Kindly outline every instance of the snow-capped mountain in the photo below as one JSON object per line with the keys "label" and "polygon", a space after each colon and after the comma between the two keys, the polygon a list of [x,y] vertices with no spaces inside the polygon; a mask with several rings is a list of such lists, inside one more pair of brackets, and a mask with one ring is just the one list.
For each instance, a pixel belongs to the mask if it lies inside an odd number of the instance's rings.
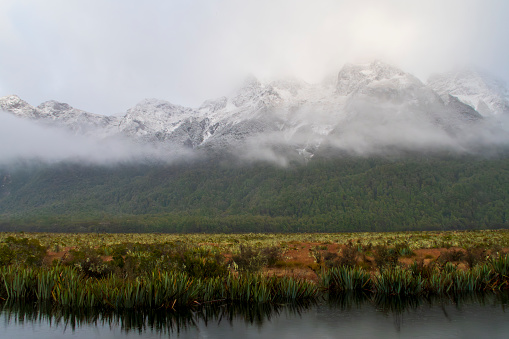
{"label": "snow-capped mountain", "polygon": [[35,107],[32,106],[15,95],[11,95],[0,98],[0,109],[11,113],[18,117],[25,118],[33,119],[42,118],[42,112],[38,111]]}
{"label": "snow-capped mountain", "polygon": [[166,101],[154,99],[145,99],[134,107],[128,110],[126,114],[121,118],[118,124],[118,130],[125,135],[132,137],[149,141],[158,141],[163,142],[169,139],[180,128],[187,125],[191,125],[199,119],[199,114],[196,110],[172,104]]}
{"label": "snow-capped mountain", "polygon": [[60,126],[68,129],[78,134],[89,135],[102,138],[112,136],[118,133],[116,126],[119,124],[119,117],[101,115],[89,113],[72,107],[68,104],[55,101],[46,101],[35,108],[15,95],[10,95],[0,98],[0,109],[12,113],[17,117],[35,120],[42,123]]}
{"label": "snow-capped mountain", "polygon": [[505,114],[509,114],[509,90],[503,82],[480,70],[471,68],[473,69],[465,69],[458,71],[434,75],[428,80],[428,86],[434,90],[447,102],[453,97],[474,109],[483,116],[487,117]]}
{"label": "snow-capped mountain", "polygon": [[[431,88],[423,83],[417,78],[394,67],[380,62],[375,62],[367,65],[347,65],[339,72],[337,89],[339,93],[348,95],[347,106],[347,111],[352,111],[356,114],[374,114],[380,119],[400,119],[409,120],[413,117],[424,123],[434,123],[437,127],[448,128],[457,128],[466,122],[480,119],[481,117],[474,109],[455,100],[444,100]],[[368,105],[372,107],[367,109]]]}
{"label": "snow-capped mountain", "polygon": [[201,149],[230,150],[244,147],[283,146],[310,157],[322,144],[356,151],[366,147],[399,146],[409,147],[430,145],[441,147],[472,133],[483,120],[509,112],[509,90],[500,82],[474,72],[452,73],[434,76],[426,85],[414,76],[379,60],[368,64],[346,64],[334,80],[318,84],[311,84],[295,79],[283,79],[266,83],[250,77],[234,94],[206,101],[198,108],[183,107],[162,100],[146,99],[127,111],[123,117],[105,116],[89,113],[55,101],[48,101],[35,108],[14,95],[0,98],[0,108],[17,116],[46,124],[59,125],[76,133],[102,138],[121,136],[143,143],[154,143],[161,146]]}

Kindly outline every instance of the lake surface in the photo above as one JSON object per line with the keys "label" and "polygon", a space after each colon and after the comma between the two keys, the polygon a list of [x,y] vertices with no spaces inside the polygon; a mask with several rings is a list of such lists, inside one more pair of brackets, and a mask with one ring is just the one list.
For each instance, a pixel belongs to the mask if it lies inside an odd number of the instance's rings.
{"label": "lake surface", "polygon": [[394,298],[378,299],[371,297],[346,296],[304,305],[284,305],[240,307],[223,305],[178,313],[173,312],[129,313],[90,313],[72,314],[55,308],[32,305],[3,305],[0,315],[0,338],[36,338],[40,339],[77,338],[234,338],[250,339],[255,338],[436,338],[509,338],[509,298],[505,295],[478,296],[474,295],[432,299],[402,299]]}

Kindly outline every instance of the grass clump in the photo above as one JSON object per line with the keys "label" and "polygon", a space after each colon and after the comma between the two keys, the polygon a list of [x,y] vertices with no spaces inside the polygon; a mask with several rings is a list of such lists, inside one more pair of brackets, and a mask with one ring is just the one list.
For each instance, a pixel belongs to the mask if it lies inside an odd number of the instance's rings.
{"label": "grass clump", "polygon": [[420,260],[414,260],[413,263],[409,265],[409,269],[412,274],[413,277],[420,277],[424,279],[428,279],[432,276],[435,271],[435,265],[431,264],[426,265],[422,259]]}
{"label": "grass clump", "polygon": [[358,266],[359,252],[362,251],[362,247],[358,244],[354,245],[352,241],[348,241],[346,245],[341,248],[339,254],[334,252],[323,252],[321,251],[313,253],[317,261],[317,264],[324,264],[325,268],[330,268],[347,267],[352,268]]}
{"label": "grass clump", "polygon": [[476,265],[480,264],[484,264],[487,260],[487,252],[485,249],[478,247],[471,247],[466,249],[466,252],[464,256],[464,259],[470,269],[475,267]]}
{"label": "grass clump", "polygon": [[390,295],[418,295],[423,293],[425,286],[424,280],[419,276],[413,276],[411,271],[407,269],[397,266],[390,267],[382,271],[373,278],[373,286],[376,293]]}
{"label": "grass clump", "polygon": [[274,246],[267,247],[261,248],[256,248],[252,246],[244,245],[240,245],[240,252],[232,256],[232,262],[239,271],[252,273],[257,272],[264,266],[273,266],[277,264],[282,258],[282,252],[281,248]]}
{"label": "grass clump", "polygon": [[498,286],[499,290],[504,287],[509,287],[509,253],[504,255],[500,255],[489,260],[488,263],[494,274],[494,279],[493,277],[494,282],[493,286]]}
{"label": "grass clump", "polygon": [[371,278],[370,273],[361,268],[344,266],[340,266],[322,272],[320,276],[321,284],[322,286],[331,292],[350,291],[354,291],[369,290],[371,287]]}
{"label": "grass clump", "polygon": [[292,302],[315,298],[318,292],[316,285],[310,282],[287,277],[281,278],[247,274],[236,275],[228,274],[223,277],[196,279],[183,272],[169,272],[153,271],[131,280],[121,279],[114,275],[99,279],[88,277],[74,267],[57,266],[46,269],[33,269],[17,270],[12,267],[0,269],[0,275],[2,282],[0,286],[0,297],[14,301],[49,301],[58,306],[74,309],[85,309],[89,308],[122,310],[143,309],[174,309],[212,302],[253,303],[282,302]]}
{"label": "grass clump", "polygon": [[106,276],[112,272],[112,266],[104,262],[97,252],[97,251],[91,248],[83,248],[81,249],[74,249],[70,250],[66,256],[62,259],[61,263],[66,266],[74,267],[81,273],[87,277],[97,278],[101,278]]}
{"label": "grass clump", "polygon": [[386,246],[380,245],[375,246],[374,260],[380,272],[381,271],[387,268],[391,268],[395,267],[398,263],[399,255],[398,251],[393,248],[389,248]]}
{"label": "grass clump", "polygon": [[197,278],[205,278],[226,276],[228,273],[228,269],[226,265],[224,257],[218,252],[200,248],[194,248],[183,252],[180,256],[173,257],[177,266],[181,271],[186,272],[189,276]]}
{"label": "grass clump", "polygon": [[439,258],[438,259],[441,263],[454,262],[459,262],[463,260],[465,256],[465,254],[462,250],[458,249],[451,249],[441,253]]}
{"label": "grass clump", "polygon": [[17,238],[10,236],[5,239],[0,245],[0,266],[7,266],[11,265],[20,266],[40,266],[42,263],[47,251],[47,247],[40,244],[39,240],[35,239],[30,239],[25,237],[21,238]]}
{"label": "grass clump", "polygon": [[394,250],[396,253],[397,251],[398,256],[403,257],[410,257],[415,255],[415,253],[411,250],[409,245],[406,243],[399,243],[395,245]]}
{"label": "grass clump", "polygon": [[337,266],[353,268],[357,265],[358,249],[358,247],[353,245],[354,244],[350,241],[341,250],[341,255],[338,261],[337,262]]}

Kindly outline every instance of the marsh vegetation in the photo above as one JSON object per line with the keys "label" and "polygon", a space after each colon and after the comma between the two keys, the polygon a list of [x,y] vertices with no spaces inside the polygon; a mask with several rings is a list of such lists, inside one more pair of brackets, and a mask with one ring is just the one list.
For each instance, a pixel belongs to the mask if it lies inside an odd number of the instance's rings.
{"label": "marsh vegetation", "polygon": [[500,231],[310,234],[163,235],[159,234],[88,234],[2,233],[0,239],[0,296],[3,300],[48,302],[58,306],[74,309],[98,308],[107,310],[184,309],[209,304],[235,303],[239,304],[290,303],[314,300],[325,293],[336,295],[354,291],[376,296],[427,296],[471,292],[497,291],[509,289],[509,231]]}

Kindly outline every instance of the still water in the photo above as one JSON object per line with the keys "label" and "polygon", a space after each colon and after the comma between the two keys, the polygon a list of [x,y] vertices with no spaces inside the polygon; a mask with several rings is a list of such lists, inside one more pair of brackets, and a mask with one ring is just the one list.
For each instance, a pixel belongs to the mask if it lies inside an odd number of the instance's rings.
{"label": "still water", "polygon": [[391,298],[383,299],[366,296],[343,296],[302,305],[281,305],[244,307],[223,305],[183,312],[115,313],[86,313],[74,314],[48,306],[34,305],[2,305],[0,316],[0,338],[35,338],[39,339],[78,338],[240,338],[389,338],[509,338],[509,316],[507,309],[509,302],[507,295],[468,295],[433,299],[405,299]]}

